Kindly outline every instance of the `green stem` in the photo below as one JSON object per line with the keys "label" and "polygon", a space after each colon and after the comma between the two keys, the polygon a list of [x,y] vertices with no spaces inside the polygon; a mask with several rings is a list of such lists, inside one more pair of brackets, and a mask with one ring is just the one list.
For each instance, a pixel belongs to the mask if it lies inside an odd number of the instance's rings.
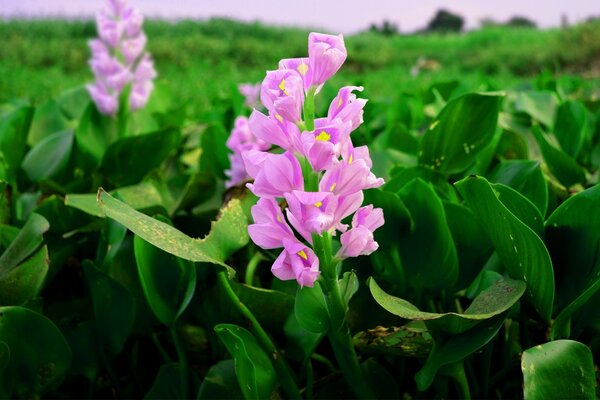
{"label": "green stem", "polygon": [[241,301],[231,286],[228,278],[226,272],[219,272],[217,276],[220,284],[226,293],[232,304],[250,323],[250,328],[261,346],[270,358],[275,369],[280,383],[287,396],[291,399],[299,399],[301,396],[298,388],[292,376],[290,369],[282,355],[276,347],[253,314]]}
{"label": "green stem", "polygon": [[257,266],[265,259],[263,255],[259,252],[256,252],[252,257],[248,263],[247,266],[245,273],[245,278],[244,280],[247,285],[253,285],[254,277]]}
{"label": "green stem", "polygon": [[308,132],[314,130],[314,117],[315,109],[314,111],[315,105],[314,99],[315,97],[316,87],[311,87],[307,93],[305,99],[304,103],[303,110],[304,123]]}
{"label": "green stem", "polygon": [[466,400],[470,400],[471,398],[470,390],[465,373],[464,366],[463,362],[459,362],[455,369],[455,372],[452,377],[458,382],[461,393],[461,398]]}
{"label": "green stem", "polygon": [[160,342],[160,341],[156,332],[153,332],[151,336],[153,342],[157,348],[164,361],[167,363],[172,363],[172,359],[171,358],[164,348]]}
{"label": "green stem", "polygon": [[336,270],[336,266],[332,261],[331,236],[327,232],[321,236],[314,234],[313,239],[314,249],[319,258],[322,274],[324,281],[322,287],[327,300],[330,322],[328,337],[341,370],[348,384],[358,398],[374,398],[374,394],[368,384],[358,361],[350,331],[346,322],[347,305],[342,297]]}
{"label": "green stem", "polygon": [[180,374],[180,384],[183,398],[188,399],[190,398],[189,393],[189,384],[188,375],[187,358],[186,354],[181,342],[178,334],[176,330],[176,321],[170,329],[172,337],[176,350],[178,358],[178,362]]}

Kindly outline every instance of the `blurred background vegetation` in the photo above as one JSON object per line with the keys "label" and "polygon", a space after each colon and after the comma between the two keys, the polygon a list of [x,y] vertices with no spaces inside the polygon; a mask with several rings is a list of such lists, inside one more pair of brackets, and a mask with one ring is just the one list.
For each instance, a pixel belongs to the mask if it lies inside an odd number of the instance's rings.
{"label": "blurred background vegetation", "polygon": [[[423,31],[410,34],[398,34],[398,27],[387,21],[364,32],[345,37],[349,57],[346,64],[329,87],[333,88],[348,84],[365,86],[364,97],[382,100],[429,87],[432,83],[457,80],[471,90],[489,90],[514,87],[541,73],[552,75],[576,74],[592,80],[600,78],[600,21],[594,20],[571,26],[541,30],[524,18],[516,17],[504,23],[485,20],[480,29],[462,33],[462,18],[440,9]],[[259,82],[267,69],[275,69],[280,58],[307,55],[307,30],[266,26],[259,23],[244,23],[226,19],[213,19],[205,21],[182,20],[175,22],[160,20],[147,20],[144,27],[148,38],[148,48],[155,60],[160,77],[158,83],[171,91],[175,98],[188,104],[188,116],[192,118],[234,96],[236,85],[243,82]],[[54,97],[64,90],[90,82],[93,78],[87,64],[90,54],[86,41],[96,36],[95,21],[48,19],[36,20],[0,20],[0,103],[17,98],[26,99],[36,103]]]}

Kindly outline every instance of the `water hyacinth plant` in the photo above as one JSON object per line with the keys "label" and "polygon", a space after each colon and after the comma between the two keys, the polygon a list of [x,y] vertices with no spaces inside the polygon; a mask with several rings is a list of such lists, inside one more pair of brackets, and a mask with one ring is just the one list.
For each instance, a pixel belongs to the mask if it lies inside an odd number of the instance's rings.
{"label": "water hyacinth plant", "polygon": [[126,96],[126,101],[120,102],[132,111],[142,108],[147,102],[154,88],[153,80],[156,76],[153,61],[148,52],[144,51],[147,40],[142,28],[144,18],[137,9],[127,4],[127,0],[106,0],[104,7],[97,15],[97,24],[98,38],[90,41],[89,45],[93,55],[89,63],[96,80],[94,83],[87,85],[87,89],[98,110],[105,115],[113,116],[118,112],[120,101],[120,96]]}
{"label": "water hyacinth plant", "polygon": [[[259,143],[246,150],[230,145],[234,152],[232,162],[242,156],[247,174],[255,181],[246,185],[259,199],[252,211],[254,222],[248,228],[249,235],[256,244],[265,250],[283,248],[270,270],[280,280],[296,280],[300,287],[313,287],[319,278],[327,303],[330,320],[329,338],[341,368],[359,396],[367,397],[372,394],[362,375],[345,320],[347,307],[339,286],[338,265],[345,258],[370,254],[378,248],[372,232],[384,224],[383,210],[369,205],[363,207],[363,190],[382,186],[384,181],[371,172],[372,164],[367,146],[353,147],[350,134],[362,123],[363,108],[367,100],[357,98],[353,91],[362,91],[361,87],[342,87],[331,103],[326,117],[314,118],[314,98],[324,83],[336,73],[346,59],[346,50],[342,36],[310,33],[307,58],[285,59],[280,62],[278,70],[268,71],[261,87],[260,98],[268,114],[254,109],[248,121],[246,135],[251,134],[256,142],[280,147],[285,152],[276,154],[265,151]],[[238,122],[246,129],[246,121],[238,119],[229,142],[239,142],[240,128]],[[343,222],[352,215],[351,228]],[[286,208],[281,209],[279,200],[285,200]],[[340,244],[334,244],[334,237],[339,237]]]}

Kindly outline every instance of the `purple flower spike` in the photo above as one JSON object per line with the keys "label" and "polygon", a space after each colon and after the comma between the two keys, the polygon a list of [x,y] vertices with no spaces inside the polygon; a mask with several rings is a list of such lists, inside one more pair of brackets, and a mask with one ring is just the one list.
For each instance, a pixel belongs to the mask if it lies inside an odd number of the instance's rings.
{"label": "purple flower spike", "polygon": [[304,286],[313,287],[320,273],[319,268],[319,261],[313,250],[300,243],[301,242],[284,239],[284,249],[274,263],[271,269],[272,273],[281,280],[288,280],[295,279],[302,288]]}
{"label": "purple flower spike", "polygon": [[[136,9],[128,5],[125,0],[107,0],[104,8],[97,14],[97,29],[99,39],[91,40],[89,44],[92,51],[92,57],[89,63],[96,79],[96,84],[87,86],[90,95],[102,114],[113,115],[117,113],[119,103],[118,99],[127,85],[131,85],[129,104],[132,111],[142,108],[147,102],[154,87],[152,81],[156,76],[152,60],[148,53],[143,52],[147,39],[141,29],[143,17]],[[112,101],[108,99],[116,99],[116,107],[112,107]]]}
{"label": "purple flower spike", "polygon": [[347,148],[349,144],[350,127],[349,123],[344,123],[340,118],[330,122],[326,118],[315,119],[315,130],[310,132],[303,133],[301,137],[303,154],[306,156],[314,171],[322,171],[330,168],[334,165],[338,163],[338,157],[342,154],[342,150]]}
{"label": "purple flower spike", "polygon": [[310,62],[309,67],[312,73],[312,86],[317,86],[321,85],[337,72],[346,59],[347,55],[343,37],[341,34],[337,36],[318,33],[313,32],[309,34],[308,43],[308,50]]}
{"label": "purple flower spike", "polygon": [[304,100],[304,94],[302,78],[299,73],[294,70],[282,70],[268,71],[264,80],[261,86],[261,100],[269,112],[280,120],[286,120],[294,123],[300,121],[302,117],[302,107]]}
{"label": "purple flower spike", "polygon": [[328,112],[328,119],[331,120],[338,118],[345,122],[349,122],[351,125],[351,131],[353,131],[363,123],[363,109],[368,100],[357,98],[353,91],[353,90],[362,91],[364,87],[347,86],[340,89],[337,96],[333,100],[330,105]]}
{"label": "purple flower spike", "polygon": [[233,152],[229,157],[231,168],[224,173],[231,179],[225,182],[225,186],[229,188],[239,184],[250,178],[245,167],[242,152],[251,150],[266,151],[271,147],[269,144],[254,136],[250,129],[248,118],[240,116],[235,119],[234,127],[226,144]]}
{"label": "purple flower spike", "polygon": [[258,171],[254,178],[255,180],[253,184],[247,184],[247,186],[256,196],[269,198],[278,197],[283,197],[285,193],[295,190],[303,190],[304,184],[301,167],[298,161],[290,151],[283,154],[269,154],[265,157],[254,152],[245,152],[243,155],[248,172],[252,177],[252,172],[247,166],[254,164],[256,167],[255,171]]}
{"label": "purple flower spike", "polygon": [[310,88],[312,81],[312,73],[309,67],[310,62],[309,58],[293,58],[289,59],[281,59],[278,66],[280,70],[289,69],[297,71],[300,75],[302,77],[304,89],[306,92]]}
{"label": "purple flower spike", "polygon": [[288,204],[288,209],[287,213],[288,219],[294,228],[310,243],[312,243],[311,234],[316,233],[320,234],[333,228],[337,221],[335,219],[335,209],[337,205],[337,200],[333,194],[329,192],[312,192],[294,191],[285,194],[285,198]]}
{"label": "purple flower spike", "polygon": [[249,235],[256,244],[265,249],[271,249],[284,247],[283,240],[295,240],[294,235],[291,229],[284,220],[283,214],[276,201],[272,199],[261,198],[251,210],[253,218],[255,223],[248,227]]}
{"label": "purple flower spike", "polygon": [[348,195],[364,189],[375,188],[381,186],[384,182],[382,178],[377,178],[371,171],[366,161],[362,159],[353,160],[350,158],[341,162],[325,172],[320,182],[320,191],[330,191],[338,195]]}

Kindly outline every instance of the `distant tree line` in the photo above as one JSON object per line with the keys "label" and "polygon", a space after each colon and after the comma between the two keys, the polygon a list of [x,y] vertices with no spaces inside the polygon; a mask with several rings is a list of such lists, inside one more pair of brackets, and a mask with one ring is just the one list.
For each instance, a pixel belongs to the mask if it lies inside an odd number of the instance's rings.
{"label": "distant tree line", "polygon": [[[439,9],[428,23],[426,27],[416,33],[443,33],[460,32],[463,30],[465,21],[463,17],[446,9]],[[481,22],[481,27],[501,26],[525,28],[536,28],[537,26],[534,21],[526,17],[517,15],[512,17],[505,22],[498,22],[490,18],[483,19]],[[397,24],[386,19],[380,24],[371,24],[369,31],[377,33],[386,36],[391,36],[399,33],[399,28]]]}

